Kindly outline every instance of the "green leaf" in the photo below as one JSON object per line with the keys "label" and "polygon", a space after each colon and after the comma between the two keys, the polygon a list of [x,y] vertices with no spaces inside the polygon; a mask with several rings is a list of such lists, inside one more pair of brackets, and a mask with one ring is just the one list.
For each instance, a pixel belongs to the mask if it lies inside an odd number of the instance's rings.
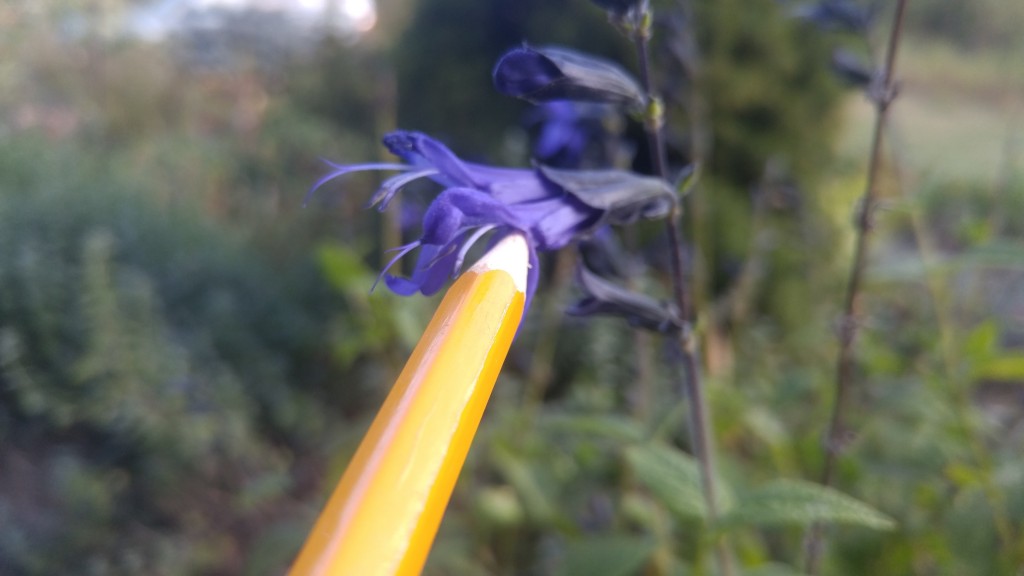
{"label": "green leaf", "polygon": [[599,438],[623,442],[635,442],[641,440],[644,434],[639,423],[634,420],[620,416],[612,415],[605,415],[562,413],[548,413],[543,415],[542,426],[548,431],[589,438]]}
{"label": "green leaf", "polygon": [[999,328],[995,320],[990,319],[981,323],[969,334],[964,345],[964,350],[972,365],[972,377],[975,381],[984,379],[1006,381],[1019,381],[1024,380],[1024,355],[1011,353],[1002,354],[999,348]]}
{"label": "green leaf", "polygon": [[775,563],[769,563],[757,567],[745,569],[742,574],[745,576],[804,576],[805,573],[785,564]]}
{"label": "green leaf", "polygon": [[626,461],[640,482],[673,513],[681,517],[694,518],[706,518],[707,514],[701,487],[699,464],[690,456],[669,446],[658,443],[650,443],[630,446],[625,451]]}
{"label": "green leaf", "polygon": [[372,280],[373,276],[370,270],[356,253],[350,249],[345,247],[332,245],[324,245],[318,249],[317,256],[324,272],[329,281],[342,292],[347,294],[354,290],[364,294],[368,292],[368,288]]}
{"label": "green leaf", "polygon": [[701,165],[697,163],[691,163],[680,171],[675,180],[674,186],[678,198],[683,198],[690,194],[697,183],[701,174]]}
{"label": "green leaf", "polygon": [[504,447],[495,446],[492,450],[490,455],[495,466],[508,483],[514,488],[529,518],[538,523],[543,524],[556,521],[558,513],[550,487],[544,485],[530,461]]}
{"label": "green leaf", "polygon": [[983,485],[986,480],[986,475],[978,468],[961,463],[954,462],[947,466],[944,471],[946,477],[950,480],[957,486],[961,488]]}
{"label": "green leaf", "polygon": [[988,320],[975,327],[967,337],[964,346],[964,350],[967,357],[976,362],[986,360],[992,357],[998,343],[998,326],[994,320]]}
{"label": "green leaf", "polygon": [[974,370],[974,375],[976,379],[985,379],[1003,381],[1016,381],[1024,383],[1024,355],[1008,355],[992,358],[984,362]]}
{"label": "green leaf", "polygon": [[895,521],[864,503],[833,489],[807,482],[794,480],[777,480],[769,483],[743,497],[735,508],[723,518],[723,522],[729,524],[752,525],[789,524],[805,526],[817,522],[857,525],[886,531],[895,527]]}
{"label": "green leaf", "polygon": [[623,536],[594,536],[570,542],[567,547],[562,574],[569,576],[629,576],[637,574],[655,549],[656,543],[646,538]]}

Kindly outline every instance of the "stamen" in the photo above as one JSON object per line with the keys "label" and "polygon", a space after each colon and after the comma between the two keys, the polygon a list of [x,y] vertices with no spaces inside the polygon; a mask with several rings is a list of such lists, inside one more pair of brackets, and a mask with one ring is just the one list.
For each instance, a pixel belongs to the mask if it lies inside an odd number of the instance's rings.
{"label": "stamen", "polygon": [[486,225],[481,227],[476,231],[465,241],[460,249],[454,266],[455,275],[460,274],[463,263],[468,252],[477,241],[483,236],[498,227],[496,225]]}
{"label": "stamen", "polygon": [[417,241],[395,248],[387,250],[387,252],[399,252],[387,264],[378,275],[370,291],[372,293],[380,281],[392,266],[403,257],[413,250],[417,248],[422,244],[418,239]]}
{"label": "stamen", "polygon": [[392,170],[407,171],[413,168],[405,164],[389,163],[379,163],[348,165],[341,165],[325,160],[323,161],[335,169],[318,180],[317,180],[306,195],[303,201],[303,207],[307,204],[315,192],[326,183],[336,178],[353,172],[379,170]]}
{"label": "stamen", "polygon": [[435,175],[439,173],[436,169],[431,168],[394,176],[389,178],[383,182],[381,186],[374,194],[366,205],[367,208],[380,204],[377,209],[383,212],[387,207],[394,196],[407,184],[418,179]]}
{"label": "stamen", "polygon": [[434,266],[444,258],[450,255],[455,251],[459,244],[459,237],[469,230],[466,228],[460,230],[453,235],[453,239],[446,244],[443,249],[436,254],[425,267],[429,268]]}

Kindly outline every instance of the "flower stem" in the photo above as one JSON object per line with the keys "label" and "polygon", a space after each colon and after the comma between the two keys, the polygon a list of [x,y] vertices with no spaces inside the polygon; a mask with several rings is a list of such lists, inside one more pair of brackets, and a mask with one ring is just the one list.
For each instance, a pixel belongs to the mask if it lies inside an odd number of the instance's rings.
{"label": "flower stem", "polygon": [[[830,421],[824,445],[824,462],[820,484],[829,487],[834,483],[838,458],[845,447],[847,432],[845,421],[852,386],[854,362],[854,345],[859,313],[858,301],[865,271],[875,205],[878,196],[877,187],[882,155],[882,139],[890,107],[895,97],[894,69],[907,0],[898,0],[887,47],[885,64],[877,93],[872,94],[876,112],[865,190],[856,221],[856,245],[846,288],[843,312],[839,329],[839,350],[836,367],[835,394]],[[805,545],[806,555],[805,570],[810,576],[818,575],[824,541],[824,525],[816,522],[809,530]]]}
{"label": "flower stem", "polygon": [[[678,344],[682,368],[681,393],[688,401],[692,448],[700,468],[703,497],[709,524],[714,525],[719,517],[715,481],[715,467],[711,428],[711,417],[701,383],[695,344],[691,328],[693,313],[689,287],[684,274],[685,264],[681,230],[681,211],[678,201],[666,221],[666,226],[671,254],[671,270],[674,300],[679,309],[684,328],[680,333]],[[637,54],[642,86],[647,96],[647,106],[644,123],[653,170],[659,177],[668,180],[666,153],[662,132],[663,114],[661,104],[652,87],[649,51],[653,13],[648,3],[644,3],[644,9],[638,11],[637,20],[631,28]],[[733,573],[730,555],[721,537],[716,535],[715,550],[718,572],[721,576],[729,576]]]}

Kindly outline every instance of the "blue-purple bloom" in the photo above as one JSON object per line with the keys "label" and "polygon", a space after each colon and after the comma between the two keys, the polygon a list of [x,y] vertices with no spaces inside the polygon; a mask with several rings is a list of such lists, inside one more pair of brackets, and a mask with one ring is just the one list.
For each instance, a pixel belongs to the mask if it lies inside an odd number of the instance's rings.
{"label": "blue-purple bloom", "polygon": [[557,100],[566,100],[613,103],[637,109],[645,104],[644,92],[637,81],[618,65],[610,61],[560,47],[550,47],[536,48],[524,46],[506,52],[498,61],[493,72],[494,85],[499,92],[536,103]]}
{"label": "blue-purple bloom", "polygon": [[[537,166],[532,169],[497,168],[463,161],[441,143],[421,133],[397,131],[384,137],[384,144],[406,163],[343,165],[331,164],[334,169],[313,186],[311,193],[330,180],[352,172],[371,170],[391,170],[401,172],[384,181],[368,204],[384,211],[392,198],[406,185],[419,179],[428,178],[445,187],[424,213],[421,238],[396,249],[397,254],[381,274],[390,290],[403,296],[419,292],[430,295],[439,291],[450,278],[458,274],[469,251],[485,234],[492,233],[492,244],[513,231],[526,236],[530,251],[530,270],[526,295],[528,304],[537,286],[538,252],[558,250],[605,224],[627,224],[642,218],[655,218],[667,215],[676,201],[671,187],[662,180],[618,170],[574,171]],[[388,275],[387,270],[402,257],[417,248],[421,250],[411,278]]]}
{"label": "blue-purple bloom", "polygon": [[877,5],[864,6],[850,0],[822,0],[813,4],[804,4],[797,7],[792,11],[792,16],[812,23],[826,30],[839,30],[857,33],[861,33],[869,29],[873,22]]}
{"label": "blue-purple bloom", "polygon": [[601,148],[611,136],[609,126],[615,123],[616,115],[614,108],[606,104],[573,102],[558,100],[544,103],[534,109],[527,121],[540,127],[533,149],[534,157],[548,165],[570,168],[579,168],[596,150],[599,154],[604,152]]}
{"label": "blue-purple bloom", "polygon": [[600,277],[582,265],[577,268],[577,282],[585,294],[584,298],[568,309],[567,314],[574,316],[593,316],[597,315],[614,316],[624,318],[632,326],[666,334],[678,333],[682,329],[684,324],[675,305],[670,303],[656,300],[648,296],[626,289]]}

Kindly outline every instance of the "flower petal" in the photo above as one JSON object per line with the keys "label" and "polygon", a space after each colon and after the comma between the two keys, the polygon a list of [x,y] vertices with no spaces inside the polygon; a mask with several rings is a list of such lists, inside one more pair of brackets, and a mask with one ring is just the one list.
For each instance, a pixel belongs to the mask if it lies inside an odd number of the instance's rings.
{"label": "flower petal", "polygon": [[670,211],[675,201],[675,195],[670,185],[663,179],[638,175],[631,172],[619,170],[564,170],[543,166],[538,166],[539,173],[552,183],[557,185],[586,205],[605,212],[604,220],[609,223],[618,225],[629,224],[641,219],[652,219],[666,216]]}
{"label": "flower petal", "polygon": [[583,265],[577,269],[577,279],[580,285],[587,294],[585,298],[567,310],[568,315],[579,316],[606,315],[623,317],[632,326],[663,333],[675,333],[681,330],[683,325],[675,306],[654,299],[648,296],[628,290],[605,280],[587,270]]}
{"label": "flower petal", "polygon": [[437,292],[452,275],[464,256],[463,243],[477,240],[480,235],[470,235],[469,240],[463,240],[469,230],[482,227],[490,228],[505,227],[526,231],[525,225],[503,204],[479,190],[463,188],[450,188],[439,195],[426,211],[423,223],[423,234],[419,241],[421,248],[413,274],[409,279],[385,274],[385,281],[389,288],[401,295],[409,295],[418,291],[427,296]]}
{"label": "flower petal", "polygon": [[407,131],[395,131],[383,138],[385,145],[396,155],[418,168],[432,168],[439,172],[431,177],[444,186],[455,187],[474,188],[491,193],[497,199],[506,203],[521,202],[543,198],[550,195],[544,185],[532,170],[526,169],[497,168],[463,161],[442,143],[422,133]]}
{"label": "flower petal", "polygon": [[624,70],[613,62],[560,47],[533,48],[526,46],[506,52],[499,60],[493,72],[494,84],[500,92],[536,103],[554,100],[568,100],[615,103],[634,108],[641,108],[645,101],[644,93],[639,84]]}
{"label": "flower petal", "polygon": [[623,280],[632,276],[644,274],[643,259],[627,252],[609,226],[602,226],[596,230],[588,237],[580,241],[578,248],[583,263],[587,269],[606,279]]}
{"label": "flower petal", "polygon": [[453,264],[457,255],[454,250],[442,257],[438,258],[438,254],[444,251],[447,246],[423,245],[419,254],[416,266],[411,277],[405,278],[386,274],[384,278],[387,285],[392,291],[399,295],[408,296],[418,292],[429,296],[439,291],[451,276],[454,268]]}
{"label": "flower petal", "polygon": [[487,225],[506,225],[526,231],[526,225],[511,211],[509,206],[478,190],[465,188],[450,188],[440,194],[430,206],[424,218],[422,239],[425,244],[439,245],[448,243],[459,233],[467,229]]}
{"label": "flower petal", "polygon": [[555,62],[539,51],[528,47],[524,47],[511,50],[503,55],[497,63],[493,72],[493,80],[498,91],[508,95],[525,98],[543,91],[553,84],[566,80],[566,76],[561,71]]}
{"label": "flower petal", "polygon": [[454,154],[448,147],[436,140],[420,132],[406,131],[395,131],[385,136],[383,140],[384,145],[394,154],[417,168],[435,168],[439,173],[435,179],[444,186],[456,186],[471,187],[476,184],[466,168],[465,163]]}
{"label": "flower petal", "polygon": [[876,15],[877,5],[864,6],[850,0],[823,0],[814,4],[801,4],[791,11],[792,16],[812,23],[824,30],[838,30],[857,33],[862,32],[870,28]]}
{"label": "flower petal", "polygon": [[520,220],[529,226],[530,235],[537,249],[543,251],[557,250],[567,245],[580,235],[588,232],[602,220],[604,213],[584,204],[571,195],[563,193],[560,197],[554,197],[543,201],[514,205],[513,209]]}

